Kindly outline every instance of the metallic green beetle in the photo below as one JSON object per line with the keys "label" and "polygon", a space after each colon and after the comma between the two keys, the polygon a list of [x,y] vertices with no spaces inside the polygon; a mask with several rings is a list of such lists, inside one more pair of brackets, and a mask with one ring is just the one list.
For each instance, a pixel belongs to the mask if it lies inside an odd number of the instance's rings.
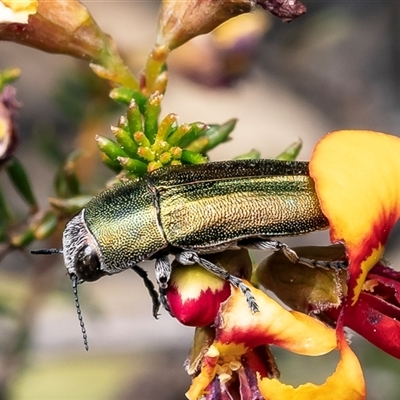
{"label": "metallic green beetle", "polygon": [[74,217],[67,223],[63,236],[63,254],[68,274],[79,282],[96,280],[105,275],[110,275],[132,268],[144,278],[146,285],[153,296],[154,314],[158,308],[158,297],[145,272],[136,265],[144,260],[155,259],[156,276],[161,292],[166,289],[171,271],[168,255],[173,254],[179,263],[186,265],[197,263],[241,289],[254,313],[259,309],[250,290],[241,280],[203,258],[199,255],[242,247],[264,249],[281,250],[293,261],[315,266],[315,262],[307,259],[299,259],[294,251],[274,237],[293,236],[327,228],[328,222],[321,210],[314,188],[314,184],[308,173],[308,163],[271,160],[240,160],[208,163],[201,165],[162,168],[134,181],[116,185],[95,197]]}

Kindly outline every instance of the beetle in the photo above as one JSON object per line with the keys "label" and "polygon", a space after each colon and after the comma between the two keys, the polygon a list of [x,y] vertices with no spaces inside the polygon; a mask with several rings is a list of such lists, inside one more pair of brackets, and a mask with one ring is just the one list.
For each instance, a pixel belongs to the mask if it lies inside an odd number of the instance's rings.
{"label": "beetle", "polygon": [[321,209],[308,168],[308,162],[268,160],[244,160],[213,162],[199,165],[165,167],[149,173],[138,179],[115,185],[96,196],[76,215],[67,223],[63,235],[63,249],[38,250],[34,253],[63,253],[68,274],[78,282],[91,281],[129,269],[136,271],[143,279],[153,299],[153,314],[157,315],[159,305],[158,294],[145,272],[137,264],[144,260],[155,259],[156,278],[161,293],[165,293],[171,273],[171,266],[168,255],[174,255],[178,262],[185,265],[197,263],[237,287],[243,292],[252,311],[257,312],[258,308],[250,289],[238,278],[200,256],[241,247],[282,251],[292,262],[299,262],[313,267],[319,263],[313,260],[299,258],[289,246],[277,240],[277,237],[294,236],[328,228],[328,222]]}

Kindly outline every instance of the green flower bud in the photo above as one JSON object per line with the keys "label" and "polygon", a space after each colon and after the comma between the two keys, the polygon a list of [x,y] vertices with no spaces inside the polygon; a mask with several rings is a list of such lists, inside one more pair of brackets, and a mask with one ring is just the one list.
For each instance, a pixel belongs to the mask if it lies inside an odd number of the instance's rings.
{"label": "green flower bud", "polygon": [[110,159],[114,161],[119,157],[126,157],[127,154],[114,142],[111,140],[101,136],[97,135],[95,139],[101,151]]}

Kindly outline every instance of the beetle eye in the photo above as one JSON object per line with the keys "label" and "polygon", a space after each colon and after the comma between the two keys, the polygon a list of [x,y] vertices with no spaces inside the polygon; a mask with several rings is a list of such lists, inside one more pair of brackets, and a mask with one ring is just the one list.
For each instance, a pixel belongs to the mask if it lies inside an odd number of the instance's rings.
{"label": "beetle eye", "polygon": [[89,246],[84,246],[79,252],[77,256],[75,267],[75,272],[79,279],[85,281],[94,281],[100,278],[106,274],[100,268],[100,262],[98,257],[95,251]]}

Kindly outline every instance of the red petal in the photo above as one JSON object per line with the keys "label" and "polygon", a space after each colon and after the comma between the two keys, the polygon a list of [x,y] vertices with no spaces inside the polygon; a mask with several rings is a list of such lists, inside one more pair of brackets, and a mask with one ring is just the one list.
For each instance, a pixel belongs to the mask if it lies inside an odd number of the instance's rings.
{"label": "red petal", "polygon": [[[400,358],[400,309],[393,307],[392,309],[389,304],[370,294],[362,292],[358,300],[355,305],[346,307],[344,315],[344,324],[360,334],[372,343],[394,357]],[[388,314],[383,314],[379,309],[384,309]]]}

